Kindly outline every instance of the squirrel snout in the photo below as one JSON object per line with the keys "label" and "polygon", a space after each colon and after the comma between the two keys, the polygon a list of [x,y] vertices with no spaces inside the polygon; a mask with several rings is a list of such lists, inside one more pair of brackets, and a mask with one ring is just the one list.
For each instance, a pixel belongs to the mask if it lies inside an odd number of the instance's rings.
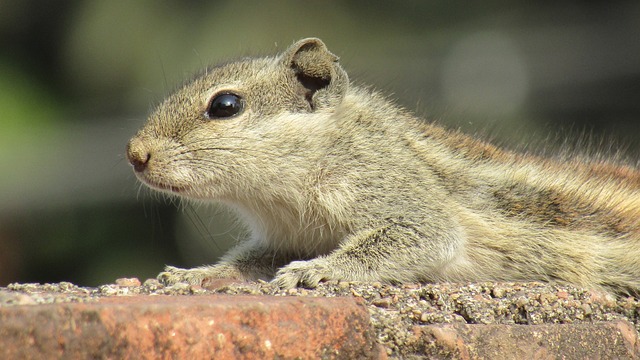
{"label": "squirrel snout", "polygon": [[146,169],[150,159],[151,155],[149,151],[145,149],[141,141],[137,138],[132,138],[129,142],[126,149],[127,157],[130,163],[133,167],[136,172],[142,172]]}

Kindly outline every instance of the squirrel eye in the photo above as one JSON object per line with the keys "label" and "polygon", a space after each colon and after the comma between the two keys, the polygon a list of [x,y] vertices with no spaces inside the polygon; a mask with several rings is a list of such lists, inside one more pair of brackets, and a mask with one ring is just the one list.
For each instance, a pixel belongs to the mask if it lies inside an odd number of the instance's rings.
{"label": "squirrel eye", "polygon": [[231,93],[223,93],[217,95],[211,100],[205,113],[206,117],[210,119],[223,118],[227,118],[232,117],[238,114],[242,111],[244,106],[243,101],[241,97],[235,94]]}

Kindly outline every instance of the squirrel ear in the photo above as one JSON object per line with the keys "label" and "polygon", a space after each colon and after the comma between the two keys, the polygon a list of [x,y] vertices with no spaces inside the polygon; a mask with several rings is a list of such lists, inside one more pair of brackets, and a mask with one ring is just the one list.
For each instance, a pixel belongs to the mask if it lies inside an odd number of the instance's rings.
{"label": "squirrel ear", "polygon": [[[313,110],[323,105],[332,98],[337,98],[341,99],[348,82],[347,75],[338,63],[338,57],[330,52],[322,41],[316,38],[307,38],[297,42],[287,49],[283,55],[283,60],[286,66],[293,70],[297,83],[309,104]],[[323,96],[316,96],[318,92],[322,91]]]}

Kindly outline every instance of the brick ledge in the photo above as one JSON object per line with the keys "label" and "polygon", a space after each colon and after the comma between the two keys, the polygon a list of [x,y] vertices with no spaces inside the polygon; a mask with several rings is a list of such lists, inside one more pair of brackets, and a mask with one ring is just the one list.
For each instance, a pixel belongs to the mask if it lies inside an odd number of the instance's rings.
{"label": "brick ledge", "polygon": [[[0,358],[15,359],[63,358],[74,359],[97,358],[153,359],[157,358],[214,359],[297,358],[309,359],[324,358],[352,359],[365,358],[387,358],[387,353],[377,343],[369,322],[368,310],[361,299],[345,297],[294,297],[238,295],[167,296],[163,295],[106,296],[95,302],[8,306],[0,308]],[[638,358],[640,353],[638,334],[631,323],[621,320],[613,322],[527,325],[499,325],[445,324],[415,326],[415,341],[406,344],[408,352],[431,358],[561,358]]]}
{"label": "brick ledge", "polygon": [[207,295],[203,296],[124,296],[101,298],[97,302],[15,306],[0,308],[0,357],[7,359],[70,358],[74,359],[97,358],[116,358],[145,359],[166,358],[197,359],[205,358],[226,359],[272,358],[376,358],[382,354],[369,328],[369,316],[363,302],[348,298],[319,298],[256,296]]}

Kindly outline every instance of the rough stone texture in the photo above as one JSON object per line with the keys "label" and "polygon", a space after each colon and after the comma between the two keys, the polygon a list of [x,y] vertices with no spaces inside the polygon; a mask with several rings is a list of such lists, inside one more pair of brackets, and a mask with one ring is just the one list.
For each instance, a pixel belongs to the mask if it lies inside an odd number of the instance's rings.
{"label": "rough stone texture", "polygon": [[[153,278],[142,282],[132,278],[94,288],[80,287],[69,283],[47,284],[12,284],[0,290],[0,358],[122,358],[221,358],[222,352],[233,358],[359,358],[388,357],[392,359],[453,358],[508,359],[567,358],[640,358],[638,335],[640,328],[640,298],[613,295],[556,283],[455,283],[390,285],[378,283],[326,282],[313,289],[298,288],[285,290],[263,281],[243,283],[225,280],[206,288],[185,284],[164,286]],[[218,336],[221,332],[227,347],[222,348]],[[93,355],[81,352],[93,348]],[[298,336],[288,340],[280,336]]]}
{"label": "rough stone texture", "polygon": [[460,324],[427,326],[416,330],[422,339],[419,354],[433,358],[488,359],[546,359],[553,358],[576,359],[635,359],[640,353],[636,331],[630,323],[622,321],[587,324],[502,325],[470,325]]}
{"label": "rough stone texture", "polygon": [[387,357],[381,347],[376,344],[369,326],[369,316],[363,302],[348,298],[332,298],[204,295],[200,296],[126,296],[100,298],[97,302],[32,305],[0,307],[0,359],[44,359],[57,358],[74,359],[103,358],[154,359],[158,358],[191,359],[333,358],[350,359]]}

